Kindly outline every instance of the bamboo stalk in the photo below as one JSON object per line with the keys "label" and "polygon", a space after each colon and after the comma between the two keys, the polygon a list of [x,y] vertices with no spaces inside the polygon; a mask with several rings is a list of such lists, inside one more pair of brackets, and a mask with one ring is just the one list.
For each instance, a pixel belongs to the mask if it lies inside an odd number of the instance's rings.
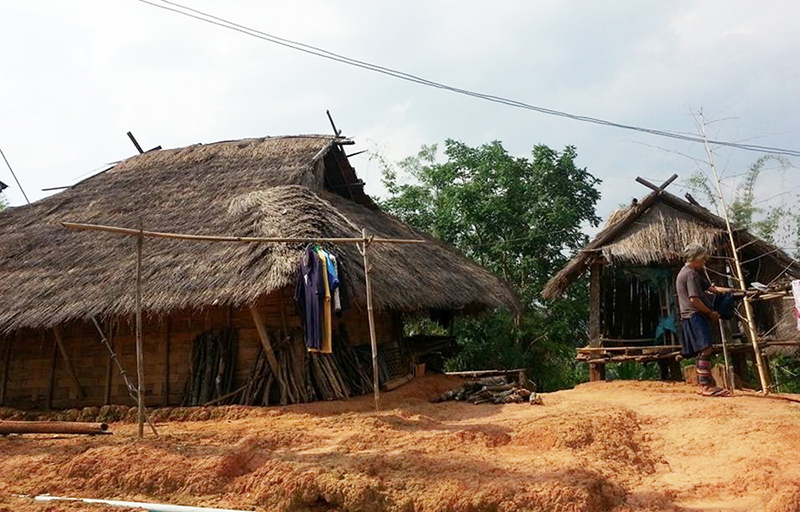
{"label": "bamboo stalk", "polygon": [[701,111],[701,133],[709,160],[709,164],[715,177],[716,186],[719,196],[733,258],[735,273],[740,290],[745,293],[743,300],[748,334],[753,347],[755,361],[758,371],[760,383],[764,394],[769,394],[769,378],[758,343],[758,336],[756,331],[750,298],[746,295],[747,289],[735,238],[721,185],[721,181],[716,168],[712,151],[706,133],[706,125],[705,120]]}
{"label": "bamboo stalk", "polygon": [[141,221],[139,221],[139,234],[137,238],[137,245],[135,275],[136,330],[136,350],[137,372],[137,391],[138,413],[137,417],[138,427],[138,436],[140,439],[144,437],[144,372],[143,349],[142,328],[141,287],[141,274],[142,260],[143,238],[141,226]]}
{"label": "bamboo stalk", "polygon": [[[301,244],[312,243],[362,243],[364,238],[329,238],[269,237],[244,237],[188,234],[152,231],[86,223],[62,222],[62,227],[77,230],[100,231],[121,234],[147,237],[212,242],[276,243],[297,243]],[[379,243],[408,244],[417,244],[428,243],[424,239],[401,239],[377,238],[371,241]]]}
{"label": "bamboo stalk", "polygon": [[370,275],[369,252],[370,239],[368,239],[366,229],[362,229],[363,245],[363,249],[362,253],[365,278],[365,282],[367,303],[367,309],[372,356],[373,378],[373,387],[376,412],[380,410],[380,399],[377,344],[373,311],[372,292]]}

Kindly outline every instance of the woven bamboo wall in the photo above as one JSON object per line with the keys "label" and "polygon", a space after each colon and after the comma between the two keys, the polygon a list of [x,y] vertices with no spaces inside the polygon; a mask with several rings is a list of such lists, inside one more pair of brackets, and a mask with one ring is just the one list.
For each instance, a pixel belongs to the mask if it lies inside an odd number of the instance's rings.
{"label": "woven bamboo wall", "polygon": [[[66,408],[105,405],[107,393],[110,404],[133,405],[117,369],[110,369],[107,349],[101,344],[96,330],[91,323],[77,322],[62,326],[64,344],[85,396],[79,399],[63,358],[57,353],[53,331],[20,331],[0,341],[0,405],[25,409]],[[193,341],[200,332],[230,325],[238,330],[238,340],[235,382],[243,382],[249,373],[260,343],[257,332],[248,308],[215,308],[197,312],[177,312],[167,316],[144,318],[144,349],[146,396],[148,406],[180,405],[188,374]],[[258,306],[269,331],[288,330],[301,337],[301,319],[297,314],[291,290],[286,289],[262,299]],[[115,326],[103,325],[106,334],[113,342],[120,361],[135,386],[136,378],[135,339],[132,318]],[[334,332],[344,322],[352,345],[369,344],[369,332],[366,314],[363,310],[352,309],[334,318]],[[401,331],[397,316],[389,312],[376,312],[376,327],[379,343],[398,344]]]}

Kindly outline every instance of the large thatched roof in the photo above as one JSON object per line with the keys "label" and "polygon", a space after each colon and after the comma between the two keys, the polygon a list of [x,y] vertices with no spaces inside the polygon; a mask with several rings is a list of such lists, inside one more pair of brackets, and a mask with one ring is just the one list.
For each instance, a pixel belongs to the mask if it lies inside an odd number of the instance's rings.
{"label": "large thatched roof", "polygon": [[[703,208],[662,190],[648,195],[638,203],[613,213],[602,231],[561,270],[550,279],[543,291],[544,298],[554,298],[563,294],[572,283],[586,271],[593,260],[601,255],[607,262],[643,265],[658,263],[673,263],[681,261],[683,248],[690,242],[700,243],[712,250],[727,242],[727,232],[724,219]],[[777,263],[782,268],[788,268],[788,274],[800,277],[800,266],[782,250],[741,229],[735,233],[745,259],[761,256]]]}
{"label": "large thatched roof", "polygon": [[[0,333],[24,327],[49,327],[68,320],[109,315],[130,315],[134,312],[133,289],[135,238],[106,233],[69,231],[60,225],[61,220],[132,227],[141,219],[146,229],[173,232],[247,236],[326,237],[360,237],[356,228],[363,227],[378,237],[419,238],[420,234],[378,209],[362,189],[337,140],[323,135],[241,140],[150,152],[125,160],[113,168],[46,199],[0,213]],[[149,314],[222,305],[244,305],[271,291],[294,283],[296,267],[303,246],[280,244],[203,243],[181,240],[145,239],[143,263],[143,307]],[[439,241],[421,245],[372,245],[374,298],[376,307],[410,311],[431,308],[515,307],[514,295],[496,277]],[[346,283],[357,305],[364,303],[363,266],[356,246],[341,246],[348,272]]]}

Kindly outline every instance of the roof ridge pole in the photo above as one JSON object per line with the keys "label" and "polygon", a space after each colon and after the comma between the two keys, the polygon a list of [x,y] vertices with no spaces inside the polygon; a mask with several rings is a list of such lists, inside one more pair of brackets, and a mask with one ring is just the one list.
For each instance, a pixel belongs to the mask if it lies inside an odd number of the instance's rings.
{"label": "roof ridge pole", "polygon": [[371,268],[369,262],[369,256],[368,252],[370,243],[372,242],[371,238],[368,238],[366,229],[362,227],[363,246],[362,252],[364,269],[368,320],[369,326],[372,357],[373,380],[374,396],[376,412],[380,410],[380,398],[378,365],[378,356],[373,309],[371,281],[370,274]]}
{"label": "roof ridge pole", "polygon": [[744,294],[743,300],[748,334],[754,350],[754,357],[758,372],[762,394],[769,395],[769,378],[758,342],[758,337],[754,321],[752,307],[747,293],[747,289],[735,239],[721,185],[721,181],[717,171],[712,151],[707,136],[705,118],[701,109],[699,113],[700,121],[699,126],[711,169],[713,173],[725,221],[737,279],[740,289]]}

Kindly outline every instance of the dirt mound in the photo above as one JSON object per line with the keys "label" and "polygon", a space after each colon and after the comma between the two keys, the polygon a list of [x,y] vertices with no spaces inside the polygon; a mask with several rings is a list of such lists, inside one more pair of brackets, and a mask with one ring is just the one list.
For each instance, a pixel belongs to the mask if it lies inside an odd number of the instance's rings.
{"label": "dirt mound", "polygon": [[[772,512],[800,511],[800,456],[795,447],[800,434],[799,404],[742,396],[729,399],[703,399],[681,384],[620,382],[593,384],[545,396],[545,406],[514,405],[430,404],[427,399],[453,387],[454,379],[428,376],[383,397],[384,410],[375,414],[371,397],[270,409],[239,407],[169,409],[154,412],[162,437],[138,441],[126,408],[119,409],[121,420],[111,425],[115,435],[94,438],[42,436],[0,438],[0,510],[98,510],[95,506],[39,504],[11,496],[44,493],[70,496],[125,499],[257,510],[468,511],[583,511],[766,510]],[[60,414],[83,418],[116,412],[102,408],[92,411],[67,411]],[[6,409],[2,415],[21,414]]]}

